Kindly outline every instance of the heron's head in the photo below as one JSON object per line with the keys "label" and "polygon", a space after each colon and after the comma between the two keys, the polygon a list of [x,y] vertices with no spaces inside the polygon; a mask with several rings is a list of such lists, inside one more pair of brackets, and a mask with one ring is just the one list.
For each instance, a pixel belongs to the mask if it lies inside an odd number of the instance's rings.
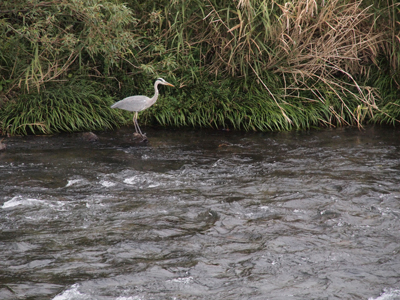
{"label": "heron's head", "polygon": [[156,83],[158,82],[160,84],[166,85],[174,87],[175,86],[171,84],[166,81],[162,78],[158,78],[156,81]]}

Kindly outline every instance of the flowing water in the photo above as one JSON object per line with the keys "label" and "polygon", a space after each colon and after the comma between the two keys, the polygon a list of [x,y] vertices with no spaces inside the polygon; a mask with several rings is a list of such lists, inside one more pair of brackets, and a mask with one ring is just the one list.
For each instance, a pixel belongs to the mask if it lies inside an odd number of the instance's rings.
{"label": "flowing water", "polygon": [[149,143],[137,143],[132,138],[133,127],[111,132],[98,133],[99,141],[90,144],[77,134],[42,137],[17,137],[5,139],[7,150],[0,152],[0,299],[108,300],[191,299],[370,299],[379,300],[400,299],[400,129],[371,127],[362,131],[352,128],[303,132],[265,133],[250,133],[203,131],[146,130],[149,137]]}

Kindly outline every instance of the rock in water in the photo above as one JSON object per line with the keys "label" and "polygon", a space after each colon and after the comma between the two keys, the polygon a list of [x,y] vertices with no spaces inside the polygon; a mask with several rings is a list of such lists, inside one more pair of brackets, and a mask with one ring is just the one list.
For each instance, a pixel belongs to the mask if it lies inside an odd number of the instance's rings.
{"label": "rock in water", "polygon": [[90,142],[94,142],[99,140],[98,136],[92,132],[86,132],[82,134],[82,139],[84,139],[86,141]]}
{"label": "rock in water", "polygon": [[6,144],[4,144],[1,142],[5,139],[3,138],[4,139],[0,140],[0,151],[3,150],[7,149],[6,148]]}

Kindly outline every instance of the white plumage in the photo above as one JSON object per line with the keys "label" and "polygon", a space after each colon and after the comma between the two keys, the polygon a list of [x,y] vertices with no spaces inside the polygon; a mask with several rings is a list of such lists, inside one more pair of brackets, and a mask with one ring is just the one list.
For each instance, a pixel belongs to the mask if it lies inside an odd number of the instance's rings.
{"label": "white plumage", "polygon": [[154,83],[155,95],[151,98],[142,95],[130,96],[123,99],[113,104],[110,108],[117,108],[129,111],[135,112],[133,119],[134,124],[137,135],[138,133],[145,141],[147,138],[141,131],[137,121],[138,116],[138,112],[142,111],[148,108],[154,104],[157,100],[159,94],[158,89],[158,84],[167,85],[174,87],[174,86],[166,81],[162,78],[158,78]]}

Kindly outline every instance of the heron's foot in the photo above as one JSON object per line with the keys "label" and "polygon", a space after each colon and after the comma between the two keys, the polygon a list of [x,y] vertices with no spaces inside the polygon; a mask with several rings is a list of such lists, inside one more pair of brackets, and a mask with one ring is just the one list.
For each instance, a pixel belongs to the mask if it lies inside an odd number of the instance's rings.
{"label": "heron's foot", "polygon": [[147,134],[143,134],[136,132],[133,134],[135,136],[133,137],[137,139],[138,138],[147,138],[146,135]]}
{"label": "heron's foot", "polygon": [[141,142],[144,142],[148,140],[146,134],[141,134],[137,132],[136,132],[133,134],[135,139],[141,139],[140,143]]}

